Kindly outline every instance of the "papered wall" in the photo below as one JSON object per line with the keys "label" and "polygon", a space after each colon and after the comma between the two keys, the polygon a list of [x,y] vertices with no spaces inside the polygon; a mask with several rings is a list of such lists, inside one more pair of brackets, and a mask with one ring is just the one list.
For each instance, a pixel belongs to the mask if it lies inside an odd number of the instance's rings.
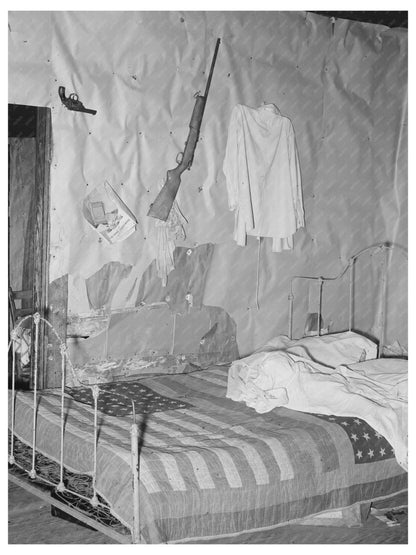
{"label": "papered wall", "polygon": [[[141,310],[140,301],[165,302],[166,292],[152,270],[159,245],[155,220],[145,216],[165,178],[166,170],[174,167],[177,153],[183,149],[196,92],[204,90],[216,39],[222,38],[193,166],[183,177],[177,201],[184,218],[185,239],[178,239],[177,246],[209,252],[209,264],[199,260],[186,276],[196,275],[193,292],[174,287],[180,296],[191,292],[202,307],[218,307],[235,325],[240,356],[248,353],[272,336],[287,331],[287,297],[290,276],[301,273],[330,276],[338,273],[353,253],[384,239],[407,246],[407,30],[337,19],[333,25],[329,18],[304,12],[15,12],[9,14],[9,102],[50,107],[52,111],[53,147],[51,182],[51,253],[50,282],[69,273],[69,311],[72,318],[128,309]],[[238,103],[257,108],[262,102],[273,103],[293,122],[301,166],[306,227],[296,233],[294,251],[271,253],[271,239],[249,238],[246,247],[237,247],[232,238],[234,216],[228,209],[223,162],[231,110]],[[121,243],[107,244],[85,219],[82,210],[85,196],[107,181],[138,220],[136,231]],[[389,287],[388,340],[407,344],[407,268],[401,261],[392,265]],[[375,256],[362,263],[364,290],[357,291],[356,320],[365,331],[377,329],[378,263]],[[323,315],[335,330],[346,326],[347,290],[328,293]],[[58,85],[66,86],[67,95],[75,91],[85,106],[97,110],[96,116],[68,111],[59,100]],[[311,291],[304,289],[295,316],[295,333],[302,333],[307,312],[314,311]],[[172,302],[182,315],[187,304],[178,295]],[[132,329],[132,343],[137,343]]]}

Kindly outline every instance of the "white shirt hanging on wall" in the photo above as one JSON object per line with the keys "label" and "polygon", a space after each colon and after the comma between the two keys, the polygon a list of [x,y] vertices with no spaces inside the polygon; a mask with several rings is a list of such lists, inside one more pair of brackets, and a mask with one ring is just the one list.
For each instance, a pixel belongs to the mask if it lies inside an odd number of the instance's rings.
{"label": "white shirt hanging on wall", "polygon": [[273,237],[272,251],[277,252],[293,248],[293,235],[297,229],[304,226],[304,214],[302,197],[300,168],[293,127],[289,118],[282,116],[275,104],[264,104],[257,109],[238,104],[232,110],[223,169],[226,177],[229,206],[230,210],[235,211],[235,223],[234,238],[239,246],[246,246],[246,234],[261,237]]}

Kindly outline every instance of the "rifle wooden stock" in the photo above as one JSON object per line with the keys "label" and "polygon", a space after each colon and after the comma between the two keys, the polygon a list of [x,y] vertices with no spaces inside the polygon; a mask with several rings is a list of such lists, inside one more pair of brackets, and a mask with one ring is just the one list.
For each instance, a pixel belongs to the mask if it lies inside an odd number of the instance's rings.
{"label": "rifle wooden stock", "polygon": [[167,171],[167,175],[165,183],[158,195],[150,207],[147,215],[161,220],[166,221],[168,217],[177,194],[181,181],[181,173],[178,167]]}
{"label": "rifle wooden stock", "polygon": [[176,168],[167,171],[167,175],[166,180],[161,190],[150,207],[147,215],[161,220],[166,221],[168,217],[179,188],[181,181],[181,175],[186,169],[190,170],[193,160],[196,147],[199,137],[200,130],[212,76],[220,41],[220,39],[217,39],[215,50],[207,83],[206,90],[204,95],[197,95],[189,126],[189,131],[182,157]]}
{"label": "rifle wooden stock", "polygon": [[204,110],[206,101],[206,98],[202,96],[197,96],[189,127],[189,132],[181,162],[173,169],[167,171],[166,181],[152,205],[151,205],[147,215],[161,220],[166,221],[168,217],[179,188],[181,181],[181,175],[186,169],[190,169],[192,164],[195,150],[198,139]]}

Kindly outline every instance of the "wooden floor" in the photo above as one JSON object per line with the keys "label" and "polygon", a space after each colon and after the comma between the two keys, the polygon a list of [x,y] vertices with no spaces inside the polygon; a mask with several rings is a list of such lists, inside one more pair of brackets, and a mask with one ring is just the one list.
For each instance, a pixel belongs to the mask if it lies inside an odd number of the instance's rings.
{"label": "wooden floor", "polygon": [[[80,525],[52,516],[50,505],[45,501],[39,499],[17,485],[9,482],[9,544],[112,544],[117,543],[105,535]],[[407,544],[407,512],[397,517],[401,526],[389,527],[381,521],[370,516],[363,527],[355,528],[343,528],[333,527],[292,525],[261,533],[240,535],[237,543],[277,544]],[[237,539],[228,539],[216,540],[209,543],[235,543]]]}
{"label": "wooden floor", "polygon": [[41,500],[17,485],[9,482],[8,520],[9,524],[9,544],[112,544],[116,542],[105,535],[80,525],[55,517],[51,515],[51,506],[45,501]]}

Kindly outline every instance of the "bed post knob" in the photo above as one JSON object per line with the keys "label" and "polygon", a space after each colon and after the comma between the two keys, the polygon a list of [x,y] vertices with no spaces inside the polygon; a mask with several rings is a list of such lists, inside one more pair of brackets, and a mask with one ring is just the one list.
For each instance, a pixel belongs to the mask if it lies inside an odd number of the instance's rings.
{"label": "bed post knob", "polygon": [[99,396],[99,389],[98,385],[94,385],[91,387],[92,393],[94,400],[97,400]]}
{"label": "bed post knob", "polygon": [[62,493],[62,492],[66,491],[64,490],[66,489],[64,484],[63,481],[60,481],[56,488],[57,491]]}

